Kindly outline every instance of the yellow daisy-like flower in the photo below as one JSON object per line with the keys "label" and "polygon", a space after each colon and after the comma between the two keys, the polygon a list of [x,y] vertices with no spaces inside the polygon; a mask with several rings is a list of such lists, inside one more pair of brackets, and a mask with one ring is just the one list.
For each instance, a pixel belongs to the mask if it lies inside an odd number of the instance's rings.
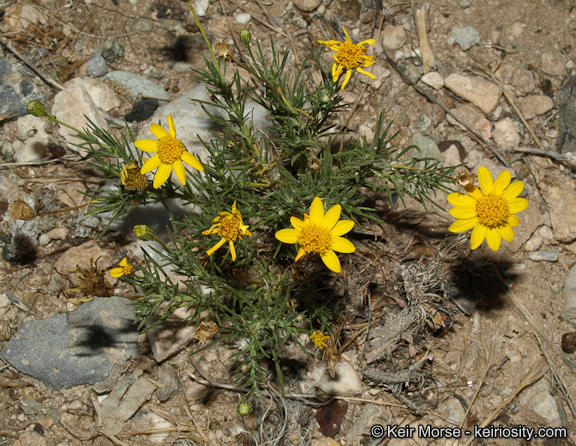
{"label": "yellow daisy-like flower", "polygon": [[341,236],[351,231],[354,226],[354,222],[350,220],[339,220],[341,212],[341,205],[332,206],[325,214],[323,205],[320,197],[315,197],[310,208],[310,215],[304,214],[304,221],[291,216],[291,223],[294,229],[283,229],[275,233],[276,238],[284,243],[291,244],[299,243],[299,250],[295,262],[305,254],[312,253],[320,255],[323,262],[330,270],[339,273],[341,269],[340,262],[335,252],[348,253],[354,252],[356,248],[350,241]]}
{"label": "yellow daisy-like flower", "polygon": [[236,261],[236,253],[234,245],[234,241],[238,239],[242,240],[242,236],[253,235],[248,230],[249,225],[244,225],[242,221],[242,214],[236,209],[236,200],[232,206],[232,213],[226,212],[221,212],[219,216],[214,219],[212,223],[216,223],[208,230],[202,232],[205,235],[219,234],[222,238],[217,244],[207,251],[208,256],[212,254],[218,249],[228,240],[233,261]]}
{"label": "yellow daisy-like flower", "polygon": [[204,170],[203,166],[196,157],[187,151],[185,146],[181,141],[176,138],[176,132],[173,120],[171,114],[168,115],[169,132],[156,123],[151,124],[150,129],[154,136],[158,138],[158,141],[150,139],[143,139],[135,141],[134,145],[139,149],[149,153],[154,153],[156,154],[145,162],[141,169],[141,175],[143,175],[157,168],[152,186],[157,189],[169,179],[173,169],[182,184],[186,185],[185,167],[183,161],[200,171]]}
{"label": "yellow daisy-like flower", "polygon": [[356,44],[352,43],[344,27],[343,28],[347,40],[343,42],[333,40],[325,41],[318,41],[318,43],[328,46],[332,50],[337,52],[332,55],[335,61],[332,67],[333,82],[337,81],[343,69],[347,69],[344,81],[340,90],[344,89],[351,77],[353,69],[373,79],[377,78],[371,73],[367,72],[362,69],[370,66],[375,63],[373,56],[366,56],[367,50],[363,45],[373,45],[377,41],[373,39],[368,39]]}
{"label": "yellow daisy-like flower", "polygon": [[111,277],[118,278],[124,275],[131,275],[132,273],[133,267],[132,265],[128,263],[127,258],[123,258],[119,263],[119,267],[113,268],[109,271],[111,276]]}
{"label": "yellow daisy-like flower", "polygon": [[474,186],[467,188],[468,194],[452,193],[447,196],[448,201],[454,206],[449,212],[454,217],[458,219],[449,227],[449,231],[458,233],[473,229],[471,236],[471,250],[479,247],[485,239],[492,250],[496,251],[500,248],[502,239],[512,243],[514,236],[512,228],[519,225],[520,219],[516,214],[526,209],[529,203],[527,199],[517,197],[523,190],[525,184],[521,181],[517,181],[511,184],[511,175],[509,171],[503,171],[495,181],[486,167],[481,166],[477,172],[481,190]]}
{"label": "yellow daisy-like flower", "polygon": [[317,330],[310,335],[310,338],[317,347],[321,350],[323,349],[321,348],[327,347],[327,343],[324,341],[331,338],[330,337],[329,335],[325,335],[319,331]]}

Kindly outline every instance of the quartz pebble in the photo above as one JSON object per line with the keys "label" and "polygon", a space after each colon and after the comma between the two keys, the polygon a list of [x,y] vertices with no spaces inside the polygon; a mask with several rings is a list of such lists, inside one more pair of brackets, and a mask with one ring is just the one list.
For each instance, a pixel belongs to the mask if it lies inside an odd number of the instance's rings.
{"label": "quartz pebble", "polygon": [[495,109],[499,101],[501,92],[498,85],[475,76],[469,76],[453,73],[444,80],[445,86],[456,94],[479,108],[484,112],[489,114]]}

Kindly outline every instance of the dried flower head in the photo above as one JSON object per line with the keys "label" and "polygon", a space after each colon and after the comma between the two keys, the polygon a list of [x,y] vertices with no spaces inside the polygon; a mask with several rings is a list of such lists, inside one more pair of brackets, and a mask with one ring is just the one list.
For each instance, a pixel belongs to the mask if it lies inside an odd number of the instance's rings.
{"label": "dried flower head", "polygon": [[199,342],[199,344],[203,344],[209,339],[215,336],[219,329],[218,325],[213,321],[206,322],[202,321],[197,328],[195,332],[194,336]]}
{"label": "dried flower head", "polygon": [[216,223],[211,228],[203,232],[204,235],[218,234],[222,238],[217,244],[207,251],[208,256],[212,254],[218,249],[228,240],[233,261],[236,261],[236,251],[233,243],[238,239],[242,240],[242,236],[253,235],[248,230],[248,225],[243,224],[242,218],[242,214],[236,209],[236,200],[232,206],[232,213],[226,212],[221,212],[219,216],[214,219],[212,223]]}
{"label": "dried flower head", "polygon": [[319,171],[322,167],[322,163],[321,162],[318,158],[314,157],[308,160],[308,166],[311,172],[315,173]]}
{"label": "dried flower head", "polygon": [[232,47],[228,44],[224,42],[219,42],[214,45],[214,49],[218,58],[226,62],[231,62],[233,59],[233,51]]}
{"label": "dried flower head", "polygon": [[323,205],[320,197],[315,197],[310,208],[310,215],[304,214],[304,221],[292,216],[291,221],[294,228],[283,229],[275,233],[276,238],[284,243],[291,244],[299,243],[299,249],[295,259],[299,260],[303,255],[310,253],[319,255],[326,266],[331,270],[338,273],[341,271],[341,265],[335,251],[343,253],[351,253],[356,250],[355,246],[348,240],[340,236],[349,232],[354,226],[354,222],[350,220],[338,221],[341,214],[341,205],[332,206],[325,214]]}
{"label": "dried flower head", "polygon": [[368,39],[356,44],[352,43],[344,27],[343,28],[347,40],[343,42],[333,40],[325,41],[318,41],[318,43],[328,46],[332,50],[337,52],[332,55],[335,61],[332,67],[333,82],[337,82],[342,70],[346,68],[346,73],[344,81],[340,90],[344,89],[351,77],[353,69],[373,79],[377,78],[371,73],[367,72],[362,69],[370,66],[375,63],[373,56],[367,56],[367,49],[363,45],[373,45],[377,41],[373,39]]}
{"label": "dried flower head", "polygon": [[141,169],[137,161],[123,166],[121,173],[121,181],[122,185],[126,187],[126,189],[140,192],[141,193],[145,192],[147,188],[147,181],[145,176],[141,174]]}
{"label": "dried flower head", "polygon": [[503,171],[494,182],[487,167],[480,166],[478,170],[478,177],[481,190],[474,186],[467,190],[468,194],[453,193],[448,195],[447,199],[454,207],[448,212],[457,219],[449,228],[450,231],[458,233],[473,229],[471,236],[471,249],[476,249],[486,240],[490,248],[495,252],[500,248],[502,239],[512,243],[514,236],[513,227],[519,226],[520,220],[516,214],[526,209],[529,203],[527,199],[518,197],[524,187],[523,181],[517,181],[511,184],[511,175],[509,171]]}
{"label": "dried flower head", "polygon": [[317,330],[310,335],[310,338],[316,346],[317,347],[321,350],[325,347],[327,347],[326,340],[331,338],[330,337],[329,335],[325,335],[319,331]]}
{"label": "dried flower head", "polygon": [[24,221],[30,220],[34,218],[36,214],[32,207],[24,200],[18,197],[14,202],[10,204],[9,209],[10,216],[15,220],[26,220]]}
{"label": "dried flower head", "polygon": [[155,153],[152,157],[145,162],[141,169],[141,175],[143,175],[157,168],[154,178],[153,187],[157,189],[168,180],[173,170],[180,181],[184,186],[186,183],[186,173],[183,161],[201,172],[205,169],[200,162],[195,156],[188,152],[184,144],[176,138],[176,132],[173,120],[170,113],[168,118],[169,132],[156,123],[151,124],[150,129],[153,134],[159,140],[147,139],[142,139],[134,142],[135,147],[149,153]]}
{"label": "dried flower head", "polygon": [[456,181],[458,185],[468,192],[473,191],[475,187],[474,183],[476,179],[476,175],[474,173],[470,172],[463,172],[459,174],[458,174],[456,178]]}
{"label": "dried flower head", "polygon": [[80,279],[74,288],[67,289],[64,293],[71,292],[80,294],[80,298],[70,301],[74,303],[91,301],[96,297],[108,297],[113,296],[114,288],[106,278],[105,273],[106,269],[97,267],[98,259],[94,263],[92,257],[88,267],[82,267],[77,264],[76,269],[68,270],[80,275]]}

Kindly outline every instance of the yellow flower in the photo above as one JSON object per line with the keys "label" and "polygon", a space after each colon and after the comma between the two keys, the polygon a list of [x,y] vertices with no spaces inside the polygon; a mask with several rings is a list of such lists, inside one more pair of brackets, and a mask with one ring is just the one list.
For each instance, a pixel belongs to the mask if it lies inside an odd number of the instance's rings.
{"label": "yellow flower", "polygon": [[352,253],[357,248],[349,241],[341,236],[351,231],[354,226],[354,222],[350,220],[338,221],[341,213],[341,205],[336,205],[330,208],[325,214],[321,198],[315,197],[310,208],[310,215],[304,213],[304,221],[291,216],[291,223],[294,229],[283,229],[275,233],[276,238],[284,243],[292,244],[299,243],[299,250],[295,260],[296,261],[305,254],[312,253],[320,255],[323,262],[332,271],[339,273],[341,269],[340,261],[334,251],[345,253]]}
{"label": "yellow flower", "polygon": [[337,52],[332,55],[335,61],[332,67],[333,82],[337,82],[343,68],[347,69],[345,78],[341,88],[342,91],[350,79],[354,69],[363,74],[373,79],[377,78],[371,73],[365,71],[360,67],[368,67],[375,63],[373,56],[366,56],[367,49],[363,45],[373,45],[377,41],[373,39],[368,39],[356,44],[352,43],[344,27],[343,28],[347,40],[343,42],[333,40],[325,41],[318,41],[318,43],[328,46],[332,50]]}
{"label": "yellow flower", "polygon": [[124,275],[131,275],[132,273],[133,266],[129,264],[126,258],[123,258],[119,263],[119,267],[113,268],[109,271],[111,276],[111,277],[118,278]]}
{"label": "yellow flower", "polygon": [[233,241],[243,238],[240,236],[252,235],[248,230],[249,226],[242,223],[242,214],[236,209],[236,200],[232,206],[232,213],[226,212],[221,212],[219,216],[214,219],[212,223],[216,223],[208,230],[202,232],[205,235],[219,234],[222,238],[217,244],[207,251],[208,256],[212,254],[218,249],[228,240],[233,261],[236,261],[236,253]]}
{"label": "yellow flower", "polygon": [[316,346],[321,350],[323,349],[321,348],[327,347],[325,340],[330,339],[330,335],[325,335],[319,331],[318,330],[313,332],[310,336],[311,339]]}
{"label": "yellow flower", "polygon": [[153,187],[156,189],[166,182],[171,174],[173,169],[182,184],[186,185],[185,169],[183,161],[200,171],[204,170],[203,166],[196,157],[187,151],[183,143],[176,138],[176,132],[171,113],[168,117],[169,131],[167,131],[158,124],[151,124],[150,129],[153,134],[159,140],[145,139],[137,140],[134,144],[137,148],[149,153],[154,153],[156,154],[145,162],[141,170],[141,174],[143,175],[157,168],[153,183]]}
{"label": "yellow flower", "polygon": [[468,194],[453,193],[448,195],[447,199],[454,207],[449,211],[452,216],[458,219],[449,227],[449,231],[458,233],[473,229],[471,236],[471,249],[477,249],[486,238],[489,247],[496,252],[500,247],[502,238],[511,243],[515,235],[511,227],[519,226],[520,220],[516,214],[526,209],[529,203],[527,199],[517,197],[523,190],[525,184],[521,181],[517,181],[511,184],[511,175],[509,171],[503,171],[495,181],[486,167],[480,166],[478,172],[478,177],[481,190],[474,186],[470,186],[467,190]]}

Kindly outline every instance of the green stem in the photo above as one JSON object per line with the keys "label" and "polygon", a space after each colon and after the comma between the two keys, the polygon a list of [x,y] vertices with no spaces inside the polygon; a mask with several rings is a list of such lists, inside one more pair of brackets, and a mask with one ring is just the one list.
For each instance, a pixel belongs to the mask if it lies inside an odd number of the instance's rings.
{"label": "green stem", "polygon": [[189,6],[193,14],[195,22],[197,26],[200,30],[213,58],[214,64],[219,74],[222,83],[225,83],[224,77],[221,71],[220,67],[219,62],[214,53],[211,45],[197,16],[192,3],[188,1]]}

